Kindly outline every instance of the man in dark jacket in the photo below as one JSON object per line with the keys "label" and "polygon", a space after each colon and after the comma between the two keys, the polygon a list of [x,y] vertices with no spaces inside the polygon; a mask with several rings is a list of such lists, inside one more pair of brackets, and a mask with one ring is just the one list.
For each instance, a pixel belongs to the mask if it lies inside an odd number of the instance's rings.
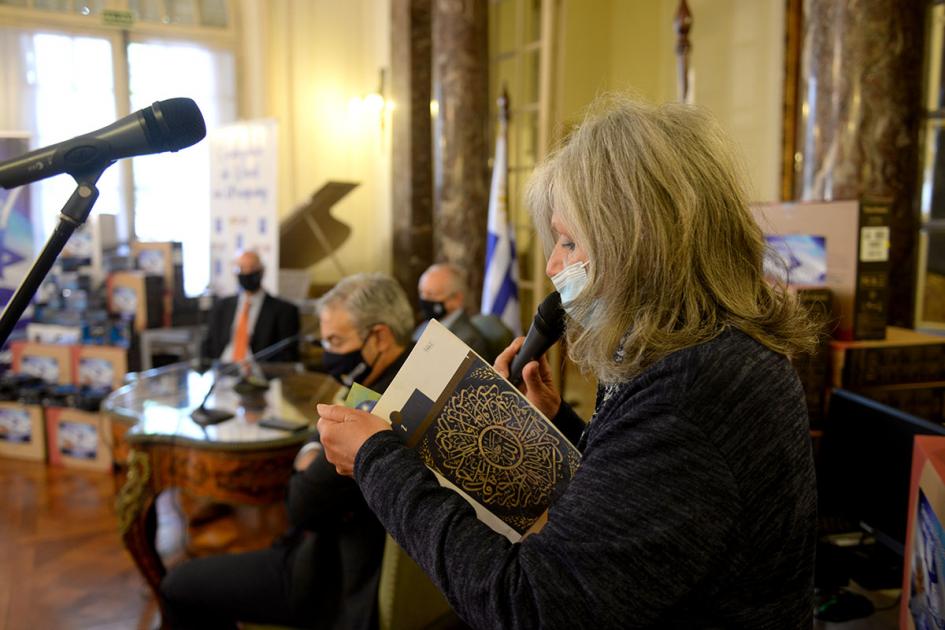
{"label": "man in dark jacket", "polygon": [[[270,548],[246,553],[220,555],[189,561],[171,571],[160,584],[166,621],[172,628],[235,628],[236,621],[287,625],[295,627],[364,630],[375,627],[377,592],[385,533],[365,503],[354,480],[339,475],[323,456],[319,442],[310,442],[298,454],[286,497],[291,528]],[[396,281],[381,274],[360,274],[343,279],[319,301],[318,308],[326,370],[348,385],[356,381],[382,394],[408,356],[413,316],[408,298]]]}
{"label": "man in dark jacket", "polygon": [[464,271],[456,265],[445,263],[431,265],[421,276],[418,283],[419,305],[423,320],[414,333],[414,341],[419,338],[430,319],[436,319],[478,354],[490,363],[495,358],[489,350],[488,343],[479,330],[475,327],[466,311],[467,293],[466,280]]}
{"label": "man in dark jacket", "polygon": [[[268,294],[261,286],[264,270],[261,260],[255,251],[246,251],[237,258],[238,272],[237,276],[241,289],[238,294],[221,299],[214,305],[209,317],[208,332],[203,345],[203,356],[212,359],[220,359],[225,362],[235,362],[250,358],[254,354],[272,346],[278,342],[298,334],[300,325],[298,308],[293,304]],[[299,357],[298,343],[287,342],[284,347],[261,359],[265,361],[297,361]]]}

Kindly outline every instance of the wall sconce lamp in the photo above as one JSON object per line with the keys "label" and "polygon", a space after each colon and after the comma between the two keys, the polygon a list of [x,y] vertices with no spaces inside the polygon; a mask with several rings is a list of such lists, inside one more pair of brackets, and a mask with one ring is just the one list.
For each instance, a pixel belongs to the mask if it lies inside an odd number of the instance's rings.
{"label": "wall sconce lamp", "polygon": [[349,112],[365,119],[374,117],[378,119],[382,130],[384,130],[387,116],[394,108],[394,102],[387,97],[386,90],[386,68],[380,68],[378,87],[376,91],[368,93],[362,96],[355,96],[349,99],[348,106]]}

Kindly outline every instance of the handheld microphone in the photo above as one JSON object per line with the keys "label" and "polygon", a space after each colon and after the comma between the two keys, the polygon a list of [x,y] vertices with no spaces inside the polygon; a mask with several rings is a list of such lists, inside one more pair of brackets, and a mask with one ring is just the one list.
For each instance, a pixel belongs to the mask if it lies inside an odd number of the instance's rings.
{"label": "handheld microphone", "polygon": [[155,103],[96,131],[56,144],[32,151],[22,156],[0,163],[0,187],[9,189],[64,173],[77,177],[101,169],[118,159],[167,151],[174,151],[191,146],[205,137],[206,129],[203,117],[195,102],[188,98],[175,98]]}
{"label": "handheld microphone", "polygon": [[560,339],[565,330],[564,311],[562,307],[560,295],[557,291],[553,291],[541,302],[521,348],[512,361],[510,367],[509,380],[515,387],[522,383],[522,371],[526,364],[538,358]]}

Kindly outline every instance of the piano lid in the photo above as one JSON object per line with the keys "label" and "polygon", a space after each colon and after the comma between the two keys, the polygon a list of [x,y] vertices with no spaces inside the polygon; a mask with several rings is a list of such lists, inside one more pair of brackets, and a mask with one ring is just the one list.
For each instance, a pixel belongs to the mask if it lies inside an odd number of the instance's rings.
{"label": "piano lid", "polygon": [[349,237],[352,229],[346,224],[330,215],[330,211],[334,204],[343,198],[360,183],[329,181],[313,194],[309,202],[296,210],[280,224],[280,268],[297,269],[306,269],[325,258],[332,255]]}

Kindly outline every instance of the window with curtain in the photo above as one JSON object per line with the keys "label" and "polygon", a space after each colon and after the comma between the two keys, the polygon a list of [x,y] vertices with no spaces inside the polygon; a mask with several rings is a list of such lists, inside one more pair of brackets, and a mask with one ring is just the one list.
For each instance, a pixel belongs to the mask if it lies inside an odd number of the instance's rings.
{"label": "window with curtain", "polygon": [[[27,80],[33,87],[35,117],[34,146],[39,147],[50,145],[110,124],[117,118],[111,44],[108,39],[40,33],[32,36],[31,54],[27,63]],[[42,230],[40,235],[44,242],[58,222],[59,211],[77,187],[75,181],[66,175],[40,181],[32,188]],[[120,170],[113,167],[105,171],[97,184],[100,194],[92,213],[123,214]]]}
{"label": "window with curtain", "polygon": [[[120,38],[113,36],[92,36],[0,28],[0,50],[5,63],[0,65],[0,129],[29,132],[33,148],[50,145],[107,125],[119,118],[117,103],[127,102],[129,111],[136,111],[156,101],[181,96],[192,98],[200,108],[209,129],[235,121],[237,104],[234,54],[195,43],[163,40],[131,41],[123,52]],[[131,178],[122,162],[109,168],[98,182],[100,196],[92,212],[117,214],[120,233],[126,237],[131,229],[140,241],[179,241],[183,243],[185,291],[189,296],[203,293],[209,281],[209,155],[206,141],[179,152],[138,157],[131,160]],[[73,178],[60,175],[35,184],[31,187],[36,246],[41,247],[57,224],[59,211],[76,187]],[[115,63],[127,62],[128,92],[116,88]],[[133,216],[133,225],[126,225],[128,215]]]}
{"label": "window with curtain", "polygon": [[[140,241],[179,241],[183,243],[185,291],[190,295],[200,294],[208,286],[210,269],[209,242],[210,238],[209,143],[202,142],[178,153],[137,157],[133,161],[135,212],[135,234]],[[190,44],[160,42],[156,43],[131,43],[128,48],[130,106],[136,111],[155,101],[177,96],[186,96],[193,99],[200,108],[209,130],[236,120],[235,63],[232,54],[214,51]],[[187,72],[168,72],[177,68],[187,68]]]}
{"label": "window with curtain", "polygon": [[[16,29],[0,29],[0,48],[5,63],[0,66],[0,84],[3,88],[0,128],[11,131],[25,131],[30,135],[32,148],[46,146],[114,122],[116,114],[111,42],[103,38],[47,33],[37,33]],[[75,189],[75,182],[66,175],[36,182],[31,188],[33,210],[34,236],[37,247],[41,246],[57,224],[59,211]],[[118,214],[122,212],[120,173],[107,171],[97,184],[101,194],[92,212]],[[70,105],[64,112],[63,103]]]}

